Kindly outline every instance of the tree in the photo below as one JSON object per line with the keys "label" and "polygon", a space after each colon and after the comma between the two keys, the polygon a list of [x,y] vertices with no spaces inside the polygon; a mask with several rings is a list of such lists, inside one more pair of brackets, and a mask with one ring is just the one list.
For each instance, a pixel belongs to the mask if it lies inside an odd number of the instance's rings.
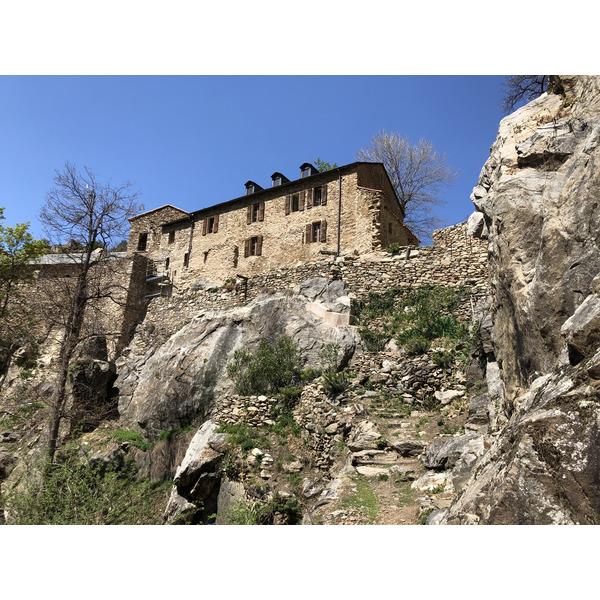
{"label": "tree", "polygon": [[516,106],[522,102],[528,102],[538,97],[547,90],[549,82],[549,76],[543,75],[518,75],[514,76],[507,76],[503,86],[503,96],[501,102],[501,109],[505,115],[514,111]]}
{"label": "tree", "polygon": [[32,263],[48,251],[48,244],[44,241],[36,240],[29,231],[29,223],[19,223],[12,227],[2,225],[4,208],[0,208],[0,358],[1,372],[5,372],[9,365],[14,351],[22,345],[30,329],[30,315],[23,305],[24,285],[32,279],[33,273]]}
{"label": "tree", "polygon": [[59,317],[62,327],[56,383],[50,408],[48,458],[52,462],[57,449],[60,425],[66,413],[69,368],[77,347],[89,333],[83,328],[87,310],[92,310],[94,301],[110,298],[113,291],[110,286],[106,287],[100,274],[107,259],[103,249],[112,247],[126,235],[128,228],[128,219],[141,211],[142,207],[137,202],[137,194],[132,192],[130,182],[117,186],[101,183],[94,172],[86,166],[81,173],[73,164],[67,163],[61,171],[56,170],[55,185],[48,193],[39,218],[51,244],[61,245],[72,240],[80,245],[83,251],[71,255],[76,275],[69,279],[69,288],[63,290],[64,297],[59,298],[60,306]]}
{"label": "tree", "polygon": [[419,237],[430,238],[432,230],[442,225],[442,222],[435,213],[435,209],[446,202],[437,195],[441,189],[453,183],[459,174],[446,164],[446,156],[438,153],[431,141],[423,139],[413,145],[407,137],[395,132],[388,133],[382,130],[372,137],[368,145],[356,153],[359,160],[383,163],[389,176],[404,215],[406,225]]}
{"label": "tree", "polygon": [[317,158],[314,162],[314,166],[316,167],[319,172],[323,172],[331,170],[337,168],[337,163],[332,164],[328,162],[324,161],[319,158]]}

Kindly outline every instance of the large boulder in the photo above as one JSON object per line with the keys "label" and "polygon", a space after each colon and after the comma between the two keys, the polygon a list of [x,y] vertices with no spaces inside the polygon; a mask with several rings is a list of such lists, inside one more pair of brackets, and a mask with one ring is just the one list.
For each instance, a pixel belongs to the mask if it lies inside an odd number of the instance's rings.
{"label": "large boulder", "polygon": [[262,295],[245,306],[226,310],[201,313],[158,348],[152,348],[142,355],[135,353],[135,337],[128,356],[118,362],[119,376],[115,384],[119,391],[119,410],[121,423],[125,427],[144,431],[149,437],[155,437],[163,430],[181,428],[195,422],[202,422],[210,415],[214,397],[233,392],[233,383],[226,375],[226,367],[237,349],[255,351],[262,340],[273,343],[283,336],[288,336],[298,347],[304,365],[317,368],[321,366],[320,352],[326,343],[339,344],[339,366],[345,366],[361,343],[359,335],[354,327],[331,325],[307,310],[305,296]]}

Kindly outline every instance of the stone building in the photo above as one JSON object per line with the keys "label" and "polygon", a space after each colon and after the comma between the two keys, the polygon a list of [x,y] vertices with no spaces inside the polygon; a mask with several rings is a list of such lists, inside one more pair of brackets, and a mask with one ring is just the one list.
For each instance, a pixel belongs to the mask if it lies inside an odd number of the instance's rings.
{"label": "stone building", "polygon": [[271,187],[265,189],[253,181],[246,182],[244,196],[189,213],[169,204],[133,217],[128,245],[128,255],[141,254],[149,261],[149,279],[165,280],[176,284],[201,278],[216,282],[238,275],[250,276],[335,255],[361,255],[396,243],[402,246],[419,245],[419,240],[403,223],[404,215],[384,166],[379,163],[357,162],[320,173],[309,162],[300,166],[300,177],[292,181],[277,171],[271,177]]}

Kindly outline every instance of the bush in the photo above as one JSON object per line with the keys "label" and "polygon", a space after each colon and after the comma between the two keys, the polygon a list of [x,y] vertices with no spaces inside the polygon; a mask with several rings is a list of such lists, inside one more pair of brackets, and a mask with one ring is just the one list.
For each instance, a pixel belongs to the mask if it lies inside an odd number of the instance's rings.
{"label": "bush", "polygon": [[378,352],[383,351],[389,338],[387,334],[370,329],[367,327],[361,327],[359,331],[361,337],[365,344],[368,352]]}
{"label": "bush", "polygon": [[396,243],[393,243],[388,246],[387,251],[393,255],[398,254],[400,251],[400,244]]}
{"label": "bush", "polygon": [[345,391],[349,387],[349,382],[345,374],[333,371],[328,371],[323,376],[323,382],[322,386],[325,392],[331,397],[335,397]]}
{"label": "bush", "polygon": [[274,345],[261,341],[258,350],[254,353],[247,350],[237,350],[234,354],[233,360],[227,367],[227,374],[234,382],[236,393],[244,396],[274,393],[280,389],[292,386],[300,380],[300,359],[297,347],[289,338],[284,336]]}
{"label": "bush", "polygon": [[131,430],[116,430],[112,433],[112,437],[119,443],[123,443],[127,442],[131,445],[143,451],[149,450],[153,445],[153,443],[146,440],[143,437],[139,432]]}
{"label": "bush", "polygon": [[128,463],[123,469],[107,468],[100,463],[81,462],[73,450],[62,454],[57,463],[38,465],[45,476],[27,484],[24,488],[7,492],[1,498],[11,524],[50,525],[138,524],[160,524],[171,485],[154,485],[147,481],[135,481],[136,469],[134,464]]}
{"label": "bush", "polygon": [[430,343],[424,336],[418,336],[411,339],[405,343],[405,347],[410,357],[425,353],[429,350]]}

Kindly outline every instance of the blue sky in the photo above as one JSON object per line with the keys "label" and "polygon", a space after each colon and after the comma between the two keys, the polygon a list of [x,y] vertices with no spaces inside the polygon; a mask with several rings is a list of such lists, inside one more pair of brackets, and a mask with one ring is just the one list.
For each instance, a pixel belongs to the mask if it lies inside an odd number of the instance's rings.
{"label": "blue sky", "polygon": [[379,130],[396,131],[416,142],[420,138],[430,139],[461,176],[443,195],[448,203],[439,213],[448,226],[463,221],[473,210],[469,197],[497,133],[502,76],[372,76],[0,76],[0,205],[5,207],[6,224],[31,220],[32,230],[41,236],[37,215],[55,173],[66,161],[92,168],[100,177],[118,183],[130,181],[148,210],[169,202],[190,211],[244,195],[244,183],[250,179],[268,188],[272,172],[279,171],[291,179],[299,178],[299,165],[319,158],[340,165],[356,161],[355,153]]}

